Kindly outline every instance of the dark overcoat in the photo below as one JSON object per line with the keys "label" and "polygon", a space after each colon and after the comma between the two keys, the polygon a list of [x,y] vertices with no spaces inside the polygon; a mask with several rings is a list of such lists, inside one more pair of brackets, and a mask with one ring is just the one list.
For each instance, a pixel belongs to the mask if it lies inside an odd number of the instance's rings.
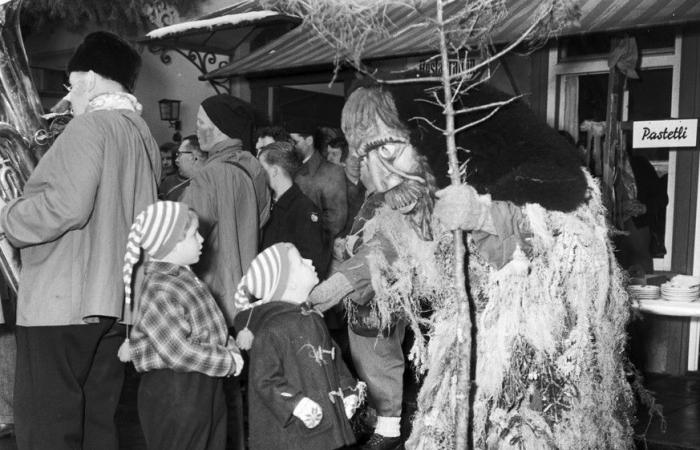
{"label": "dark overcoat", "polygon": [[[356,384],[343,361],[339,349],[330,336],[321,315],[306,305],[299,305],[283,302],[271,302],[236,315],[236,329],[241,330],[252,313],[248,327],[255,334],[250,354],[249,379],[249,406],[250,450],[270,450],[275,449],[296,450],[330,450],[353,444],[355,438],[345,412],[342,397],[353,394]],[[316,428],[308,429],[292,412],[302,397],[307,397],[319,404],[323,412],[322,420]]]}

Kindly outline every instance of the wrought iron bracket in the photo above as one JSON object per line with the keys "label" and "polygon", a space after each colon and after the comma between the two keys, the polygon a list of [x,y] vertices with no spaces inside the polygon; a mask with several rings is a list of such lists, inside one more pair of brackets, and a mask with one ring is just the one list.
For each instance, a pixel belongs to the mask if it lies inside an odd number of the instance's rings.
{"label": "wrought iron bracket", "polygon": [[[211,71],[222,67],[229,63],[229,56],[215,53],[159,46],[157,45],[148,45],[148,50],[155,55],[159,55],[161,62],[167,65],[172,63],[172,57],[169,51],[175,51],[193,64],[200,72],[202,76]],[[223,80],[207,80],[217,93],[230,93],[230,82]]]}

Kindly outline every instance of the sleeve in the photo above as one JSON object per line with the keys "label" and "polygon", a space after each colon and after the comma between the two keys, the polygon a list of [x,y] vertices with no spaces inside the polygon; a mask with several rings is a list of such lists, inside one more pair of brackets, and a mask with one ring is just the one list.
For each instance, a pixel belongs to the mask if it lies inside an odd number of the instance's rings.
{"label": "sleeve", "polygon": [[259,208],[261,208],[259,212],[259,228],[262,229],[267,223],[270,217],[271,211],[271,201],[272,201],[269,189],[267,189],[267,184],[265,184],[266,189],[264,190],[262,202],[259,203]]}
{"label": "sleeve", "polygon": [[201,172],[192,179],[189,185],[185,188],[180,201],[191,207],[197,214],[199,218],[199,232],[206,241],[214,226],[218,223],[218,217],[216,205],[215,194],[216,189],[211,187],[213,181],[210,174]]}
{"label": "sleeve", "polygon": [[498,270],[510,261],[517,246],[524,250],[530,248],[529,238],[532,236],[527,219],[523,214],[521,208],[507,201],[493,201],[490,206],[490,213],[496,234],[479,231],[472,232],[474,241],[481,255]]}
{"label": "sleeve", "polygon": [[16,247],[20,248],[54,240],[69,230],[80,228],[86,223],[92,212],[102,170],[104,146],[104,136],[99,132],[98,123],[93,120],[79,118],[68,126],[41,161],[28,181],[25,190],[26,194],[11,202],[1,213],[2,227],[11,243]]}
{"label": "sleeve", "polygon": [[249,378],[252,389],[258,394],[264,403],[283,427],[288,426],[293,418],[294,409],[304,395],[301,389],[291,385],[285,377],[282,356],[273,336],[269,333],[261,332],[253,342],[250,361]]}
{"label": "sleeve", "polygon": [[206,343],[200,343],[191,339],[191,327],[186,318],[185,309],[179,302],[162,293],[145,301],[142,320],[144,333],[149,337],[150,344],[154,346],[157,353],[170,369],[188,372],[199,372],[214,377],[221,377],[229,375],[234,370],[234,358],[230,352],[225,346]]}
{"label": "sleeve", "polygon": [[334,166],[329,168],[329,176],[322,196],[324,221],[326,223],[331,234],[328,238],[332,241],[344,228],[347,216],[347,190],[344,172],[340,167]]}
{"label": "sleeve", "polygon": [[336,272],[343,274],[353,287],[354,291],[349,298],[355,303],[363,305],[369,302],[374,296],[374,291],[371,281],[371,277],[368,260],[371,256],[372,252],[382,252],[387,261],[391,264],[397,259],[397,254],[396,250],[386,237],[378,233],[373,239],[368,242],[363,243],[352,257],[340,263],[337,267]]}

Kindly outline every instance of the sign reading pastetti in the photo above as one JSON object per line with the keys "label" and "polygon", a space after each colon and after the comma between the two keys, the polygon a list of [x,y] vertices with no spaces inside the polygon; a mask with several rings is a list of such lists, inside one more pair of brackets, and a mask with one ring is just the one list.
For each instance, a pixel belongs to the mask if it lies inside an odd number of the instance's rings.
{"label": "sign reading pastetti", "polygon": [[684,147],[695,147],[697,144],[697,135],[698,119],[671,119],[667,120],[643,121],[637,121],[633,122],[633,148]]}

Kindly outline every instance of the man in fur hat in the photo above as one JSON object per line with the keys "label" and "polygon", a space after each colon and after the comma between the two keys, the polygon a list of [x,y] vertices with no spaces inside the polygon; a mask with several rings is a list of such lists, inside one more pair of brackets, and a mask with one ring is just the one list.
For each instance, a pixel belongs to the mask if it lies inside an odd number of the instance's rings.
{"label": "man in fur hat", "polygon": [[0,224],[9,241],[20,249],[23,266],[20,278],[17,315],[17,371],[15,391],[16,444],[23,449],[119,448],[114,418],[122,387],[124,368],[115,354],[124,337],[123,325],[118,323],[123,317],[123,286],[121,266],[130,225],[141,211],[157,199],[156,185],[161,172],[158,146],[141,116],[141,106],[132,93],[141,60],[137,52],[125,41],[110,32],[96,32],[86,36],[67,64],[71,92],[66,96],[75,116],[39,163],[25,186],[23,195],[5,206],[0,217]]}

